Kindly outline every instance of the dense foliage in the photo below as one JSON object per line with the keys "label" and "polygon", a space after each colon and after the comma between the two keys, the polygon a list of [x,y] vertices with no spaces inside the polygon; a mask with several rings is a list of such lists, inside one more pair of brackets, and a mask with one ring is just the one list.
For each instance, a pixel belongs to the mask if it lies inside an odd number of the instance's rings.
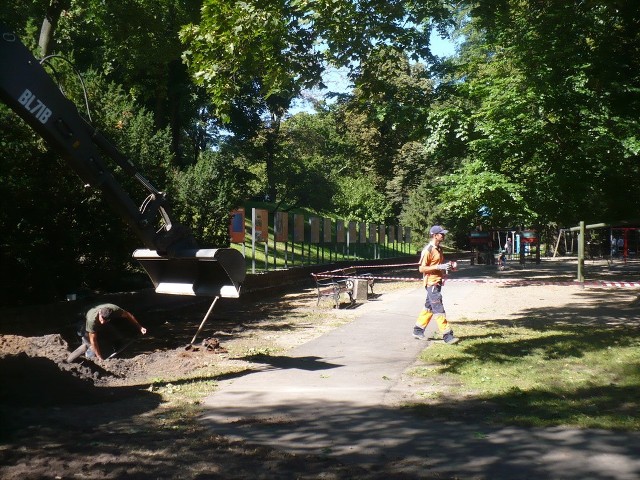
{"label": "dense foliage", "polygon": [[[494,213],[497,226],[512,218],[519,223],[546,223],[575,224],[579,219],[605,221],[638,218],[638,196],[631,193],[638,190],[640,145],[637,132],[640,105],[638,68],[640,64],[640,12],[628,2],[540,2],[486,1],[469,10],[464,29],[467,38],[455,63],[454,87],[457,95],[471,103],[464,164],[454,177],[448,177],[449,197],[463,198],[471,184],[477,193],[464,208],[473,210],[484,204]],[[481,187],[488,172],[496,176],[495,189]]]}
{"label": "dense foliage", "polygon": [[[331,0],[182,0],[105,2],[92,0],[28,0],[0,4],[0,21],[10,26],[33,52],[59,54],[70,60],[85,79],[92,122],[108,135],[158,188],[169,192],[177,218],[191,227],[204,246],[226,244],[227,211],[246,200],[267,198],[283,210],[298,206],[356,221],[408,225],[419,238],[435,222],[443,222],[462,237],[473,226],[574,226],[579,220],[612,222],[639,219],[640,11],[631,1],[557,1]],[[10,207],[0,213],[3,278],[1,303],[25,303],[57,298],[72,288],[120,288],[136,238],[111,212],[97,193],[84,189],[64,162],[0,103],[0,193]],[[84,105],[80,82],[68,64],[53,58],[48,70],[76,105]],[[456,55],[440,59],[430,50],[431,33],[448,36],[459,45]],[[344,91],[332,93],[325,88],[327,71],[344,71]],[[137,202],[139,184],[113,168]],[[311,99],[312,106],[302,113],[292,110],[299,98]]]}

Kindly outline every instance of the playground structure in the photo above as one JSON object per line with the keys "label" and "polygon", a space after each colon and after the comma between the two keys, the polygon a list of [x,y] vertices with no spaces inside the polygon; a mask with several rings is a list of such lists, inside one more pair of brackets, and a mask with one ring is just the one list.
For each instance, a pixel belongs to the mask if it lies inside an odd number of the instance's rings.
{"label": "playground structure", "polygon": [[625,222],[617,222],[613,224],[602,223],[586,225],[582,220],[578,226],[560,230],[554,253],[554,258],[557,254],[562,236],[567,243],[566,232],[571,232],[571,252],[573,253],[574,237],[577,233],[577,249],[578,263],[577,282],[584,282],[584,265],[585,259],[606,259],[610,267],[615,259],[620,259],[626,264],[628,260],[637,259],[640,242],[640,227],[636,227],[637,223]]}
{"label": "playground structure", "polygon": [[[585,225],[585,258],[590,259],[608,259],[612,260],[619,259],[625,262],[630,259],[637,258],[640,247],[640,227],[630,226],[609,226],[605,224]],[[560,229],[553,257],[563,253],[568,254],[578,254],[579,226],[568,229]]]}
{"label": "playground structure", "polygon": [[[611,253],[612,257],[622,257],[625,261],[630,257],[637,257],[640,243],[640,228],[634,227],[611,227]],[[615,249],[613,243],[614,239],[616,242]]]}
{"label": "playground structure", "polygon": [[[471,264],[483,264],[492,265],[496,263],[496,255],[499,255],[503,250],[507,250],[506,257],[510,259],[514,258],[518,258],[520,264],[524,264],[527,258],[533,259],[536,263],[540,263],[540,241],[539,236],[536,230],[528,229],[523,230],[512,228],[503,228],[484,231],[478,230],[470,232],[469,237],[469,242],[471,250]],[[508,240],[510,240],[510,248],[504,248]]]}

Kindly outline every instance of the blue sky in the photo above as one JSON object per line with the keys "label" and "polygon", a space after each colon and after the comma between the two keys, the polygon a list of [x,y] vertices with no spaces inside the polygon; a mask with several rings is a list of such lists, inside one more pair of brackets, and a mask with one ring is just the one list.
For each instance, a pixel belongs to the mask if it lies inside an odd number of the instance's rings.
{"label": "blue sky", "polygon": [[[346,70],[341,70],[335,69],[325,74],[324,81],[327,86],[329,91],[340,93],[345,93],[351,91],[345,74]],[[432,52],[436,55],[442,57],[452,56],[455,52],[455,45],[451,40],[443,39],[434,31],[431,35],[430,39]],[[298,100],[289,111],[290,115],[303,111],[313,112],[311,105],[303,100]],[[320,96],[324,92],[314,91],[308,94],[315,96]]]}
{"label": "blue sky", "polygon": [[451,40],[447,39],[442,39],[434,30],[431,34],[430,39],[431,49],[433,53],[439,56],[452,56],[455,52],[455,44]]}

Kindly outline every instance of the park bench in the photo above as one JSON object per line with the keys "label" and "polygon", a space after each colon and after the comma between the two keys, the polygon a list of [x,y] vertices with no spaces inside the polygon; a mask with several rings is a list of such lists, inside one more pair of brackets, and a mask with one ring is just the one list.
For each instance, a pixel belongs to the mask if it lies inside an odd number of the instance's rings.
{"label": "park bench", "polygon": [[318,306],[322,297],[330,297],[334,302],[335,308],[339,308],[342,294],[347,294],[349,298],[349,305],[352,306],[356,303],[354,296],[355,280],[366,280],[368,288],[373,296],[373,288],[375,280],[370,273],[362,274],[358,274],[355,267],[347,267],[317,274],[312,274],[316,283],[317,295],[317,302]]}

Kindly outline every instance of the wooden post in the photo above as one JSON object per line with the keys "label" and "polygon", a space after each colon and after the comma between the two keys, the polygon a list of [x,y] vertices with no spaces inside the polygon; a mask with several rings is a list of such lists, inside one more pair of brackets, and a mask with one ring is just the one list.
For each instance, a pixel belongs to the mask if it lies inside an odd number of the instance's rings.
{"label": "wooden post", "polygon": [[555,248],[553,256],[554,259],[557,255],[559,247],[559,244],[564,233],[564,230],[560,228],[559,232]]}
{"label": "wooden post", "polygon": [[579,229],[578,246],[578,272],[577,281],[583,283],[584,283],[584,266],[585,244],[585,221],[580,221]]}

